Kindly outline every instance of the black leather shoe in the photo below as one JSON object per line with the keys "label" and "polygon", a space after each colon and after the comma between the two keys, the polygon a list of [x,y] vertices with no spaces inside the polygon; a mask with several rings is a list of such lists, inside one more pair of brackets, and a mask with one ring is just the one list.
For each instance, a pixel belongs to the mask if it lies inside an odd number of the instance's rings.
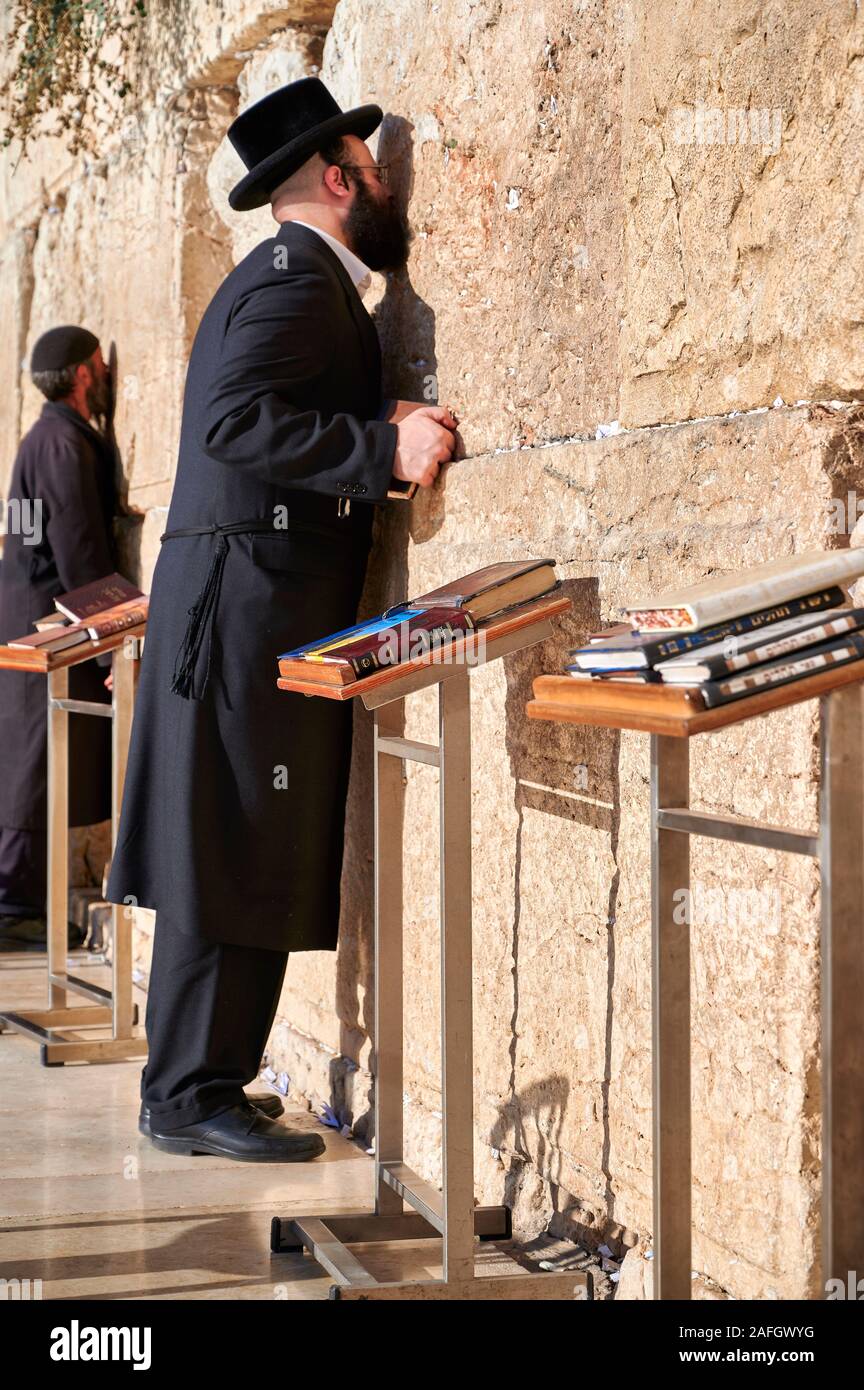
{"label": "black leather shoe", "polygon": [[151,1127],[151,1140],[156,1147],[167,1152],[192,1155],[206,1154],[252,1162],[295,1162],[313,1159],[325,1151],[325,1143],[320,1135],[312,1132],[292,1130],[264,1115],[247,1101],[229,1108],[217,1115],[199,1122],[160,1133]]}
{"label": "black leather shoe", "polygon": [[[247,1101],[267,1116],[274,1119],[284,1113],[284,1107],[279,1096],[268,1092],[252,1093],[246,1097]],[[149,1108],[142,1103],[138,1120],[138,1128],[141,1134],[147,1137],[151,1136],[151,1113]]]}

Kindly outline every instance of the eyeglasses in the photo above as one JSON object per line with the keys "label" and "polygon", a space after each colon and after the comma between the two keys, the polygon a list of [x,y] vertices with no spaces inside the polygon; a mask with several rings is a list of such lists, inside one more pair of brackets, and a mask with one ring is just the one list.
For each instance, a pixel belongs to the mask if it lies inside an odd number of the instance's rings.
{"label": "eyeglasses", "polygon": [[347,170],[351,172],[362,169],[372,169],[377,171],[378,181],[385,186],[389,185],[390,164],[359,165],[351,163],[337,166],[344,171]]}

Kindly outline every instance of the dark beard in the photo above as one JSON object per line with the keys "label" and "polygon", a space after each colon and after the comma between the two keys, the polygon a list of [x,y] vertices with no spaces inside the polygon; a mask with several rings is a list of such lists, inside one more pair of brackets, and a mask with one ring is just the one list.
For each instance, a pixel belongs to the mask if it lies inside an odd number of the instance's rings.
{"label": "dark beard", "polygon": [[108,383],[104,381],[98,382],[94,381],[86,388],[86,403],[91,418],[97,419],[101,422],[105,420],[108,414],[110,395]]}
{"label": "dark beard", "polygon": [[345,235],[351,249],[372,271],[395,270],[404,266],[408,258],[411,233],[395,199],[379,202],[363,182],[357,180],[355,198],[345,223]]}

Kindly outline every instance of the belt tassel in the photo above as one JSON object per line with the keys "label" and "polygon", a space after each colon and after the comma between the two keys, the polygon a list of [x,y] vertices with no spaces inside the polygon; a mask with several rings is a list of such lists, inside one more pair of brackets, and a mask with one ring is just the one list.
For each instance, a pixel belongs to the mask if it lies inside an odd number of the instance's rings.
{"label": "belt tassel", "polygon": [[[211,662],[213,617],[218,599],[228,547],[227,538],[219,532],[216,538],[216,546],[203,587],[193,605],[187,611],[190,620],[175,660],[171,691],[187,699],[201,700],[208,681]],[[195,673],[202,644],[206,633],[207,659],[203,678],[196,692],[195,686]]]}

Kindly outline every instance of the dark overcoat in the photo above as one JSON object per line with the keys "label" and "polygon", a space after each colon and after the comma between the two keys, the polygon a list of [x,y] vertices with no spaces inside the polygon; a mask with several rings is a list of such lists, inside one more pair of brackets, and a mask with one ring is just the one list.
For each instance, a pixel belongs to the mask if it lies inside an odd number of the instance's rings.
{"label": "dark overcoat", "polygon": [[[39,417],[20,444],[7,493],[7,529],[0,572],[0,643],[31,633],[34,620],[54,611],[54,597],[112,573],[117,568],[112,529],[116,503],[114,451],[74,408],[58,402],[45,404]],[[0,827],[42,831],[47,825],[47,684],[45,675],[0,669]],[[71,715],[69,721],[69,824],[95,824],[111,815],[111,726],[107,719]],[[69,670],[70,695],[81,700],[109,702],[110,696],[104,685],[108,667],[93,660]],[[31,530],[16,525],[20,516],[39,525]],[[22,509],[22,503],[38,503],[38,510]],[[27,531],[38,536],[38,544],[29,543]]]}
{"label": "dark overcoat", "polygon": [[[109,899],[162,910],[179,930],[198,938],[284,950],[334,949],[337,943],[345,809],[352,736],[352,704],[277,691],[278,654],[353,623],[364,579],[376,502],[385,502],[397,443],[397,427],[378,418],[382,404],[380,350],[375,327],[340,258],[314,230],[289,221],[248,255],[226,278],[205,312],[192,347],[185,389],[178,466],[164,539],[156,562],[118,838],[108,888]],[[254,521],[262,533],[173,535],[178,531]]]}

